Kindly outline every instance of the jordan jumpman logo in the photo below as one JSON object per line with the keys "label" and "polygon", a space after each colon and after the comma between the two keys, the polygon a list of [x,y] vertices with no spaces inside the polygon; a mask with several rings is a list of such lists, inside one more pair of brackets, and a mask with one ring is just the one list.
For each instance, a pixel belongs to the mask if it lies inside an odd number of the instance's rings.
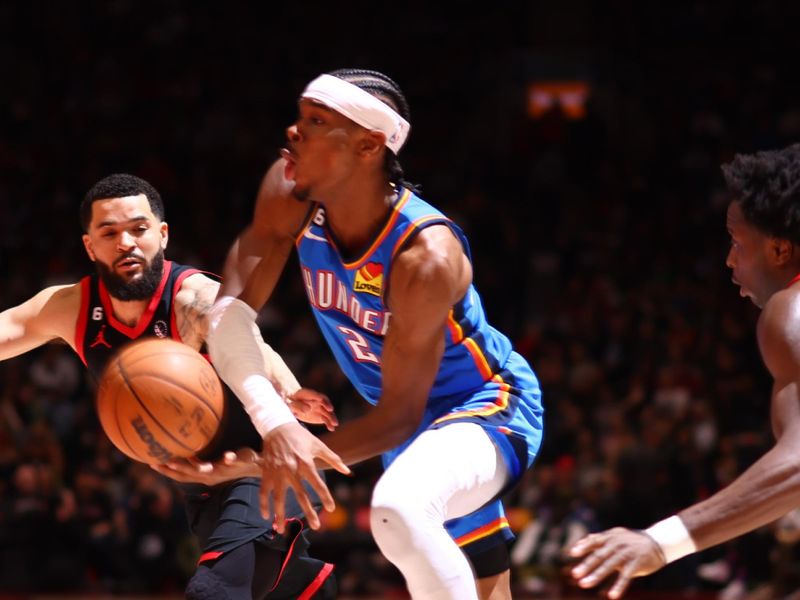
{"label": "jordan jumpman logo", "polygon": [[91,343],[90,348],[93,348],[101,344],[108,348],[111,348],[111,345],[106,341],[104,333],[106,326],[107,325],[103,324],[94,341]]}

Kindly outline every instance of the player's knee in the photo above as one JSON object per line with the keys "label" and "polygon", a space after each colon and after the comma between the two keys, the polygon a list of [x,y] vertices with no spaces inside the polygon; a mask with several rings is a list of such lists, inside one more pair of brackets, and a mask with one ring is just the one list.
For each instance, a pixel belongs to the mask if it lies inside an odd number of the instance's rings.
{"label": "player's knee", "polygon": [[370,512],[370,520],[371,530],[375,541],[387,557],[391,559],[390,555],[409,547],[411,540],[411,534],[408,514],[395,504],[384,503],[378,504],[372,504]]}
{"label": "player's knee", "polygon": [[209,569],[200,568],[195,573],[188,583],[185,592],[185,596],[186,600],[233,600],[227,591],[222,581]]}
{"label": "player's knee", "polygon": [[373,536],[380,548],[386,553],[396,554],[414,550],[416,537],[415,529],[430,527],[435,519],[431,519],[430,511],[412,499],[405,499],[401,501],[396,498],[391,499],[384,495],[382,496],[373,496],[370,513],[370,520]]}

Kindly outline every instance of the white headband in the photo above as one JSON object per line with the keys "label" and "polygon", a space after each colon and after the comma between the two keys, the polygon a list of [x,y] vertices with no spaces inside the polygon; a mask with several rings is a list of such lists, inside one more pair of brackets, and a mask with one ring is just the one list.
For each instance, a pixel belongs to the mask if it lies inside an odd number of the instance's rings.
{"label": "white headband", "polygon": [[347,117],[358,124],[370,130],[376,130],[385,134],[387,147],[397,154],[407,138],[411,125],[389,106],[368,92],[348,82],[331,75],[323,74],[309,83],[300,98],[307,98],[317,101]]}

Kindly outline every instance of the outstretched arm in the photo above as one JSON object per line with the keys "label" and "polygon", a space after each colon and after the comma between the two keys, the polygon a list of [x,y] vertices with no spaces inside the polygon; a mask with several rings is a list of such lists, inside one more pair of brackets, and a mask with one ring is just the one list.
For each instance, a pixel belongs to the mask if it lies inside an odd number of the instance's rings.
{"label": "outstretched arm", "polygon": [[632,578],[648,574],[685,555],[729,540],[773,521],[800,505],[800,338],[800,303],[788,290],[777,294],[767,303],[759,321],[758,334],[760,348],[766,364],[774,379],[771,413],[777,440],[775,446],[728,486],[703,502],[694,505],[642,532],[619,528],[587,536],[569,551],[572,556],[586,558],[571,571],[582,587],[594,586],[616,570],[620,574],[609,592],[609,598],[618,598],[623,594]]}
{"label": "outstretched arm", "polygon": [[[319,528],[319,521],[301,481],[307,480],[319,495],[325,508],[332,511],[335,506],[332,495],[314,467],[314,458],[320,458],[344,473],[350,472],[340,459],[314,436],[299,424],[271,382],[264,368],[263,357],[252,332],[257,312],[271,295],[291,251],[295,235],[301,227],[309,207],[291,197],[292,184],[283,179],[284,161],[279,159],[267,173],[260,188],[253,222],[229,255],[225,270],[225,282],[210,316],[209,350],[215,367],[222,378],[236,393],[263,439],[263,473],[268,476],[274,468],[284,468],[292,474],[285,486],[293,488],[298,501],[303,508],[312,528]],[[274,505],[277,531],[283,532],[285,512],[285,489],[275,489]],[[270,488],[262,486],[261,502],[262,512],[268,514]],[[257,262],[253,272],[247,272]]]}
{"label": "outstretched arm", "polygon": [[75,348],[75,332],[80,304],[80,286],[76,284],[48,287],[20,305],[8,309],[0,313],[0,360],[4,360],[27,352],[52,340],[61,338]]}
{"label": "outstretched arm", "polygon": [[[330,430],[334,430],[338,423],[329,400],[325,395],[313,390],[301,388],[299,383],[283,360],[263,339],[257,326],[253,323],[252,330],[255,341],[263,358],[265,373],[275,389],[286,402],[296,418],[304,422],[323,424]],[[174,307],[177,327],[183,342],[196,350],[201,348],[208,335],[208,314],[212,307],[221,284],[201,273],[197,273],[190,276],[184,280],[178,293],[175,298]]]}

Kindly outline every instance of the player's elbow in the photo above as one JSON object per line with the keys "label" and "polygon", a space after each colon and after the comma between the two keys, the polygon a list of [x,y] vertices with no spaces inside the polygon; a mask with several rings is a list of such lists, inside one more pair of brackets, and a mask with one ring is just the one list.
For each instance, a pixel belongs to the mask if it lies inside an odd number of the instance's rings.
{"label": "player's elbow", "polygon": [[798,433],[786,435],[790,432],[786,432],[771,451],[772,459],[769,464],[772,468],[766,469],[766,474],[769,480],[767,486],[785,490],[800,501],[800,438]]}

